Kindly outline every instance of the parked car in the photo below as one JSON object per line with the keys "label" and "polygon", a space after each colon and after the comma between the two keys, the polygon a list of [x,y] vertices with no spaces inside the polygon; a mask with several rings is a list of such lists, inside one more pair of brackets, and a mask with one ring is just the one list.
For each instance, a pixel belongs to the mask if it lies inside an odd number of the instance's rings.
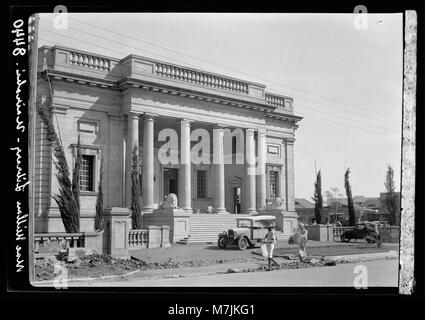
{"label": "parked car", "polygon": [[267,215],[258,215],[260,216],[242,217],[236,219],[236,227],[227,230],[222,232],[218,235],[218,248],[223,249],[230,245],[237,245],[240,250],[244,250],[250,247],[254,247],[256,243],[262,242],[263,239],[268,232],[268,228],[275,225],[275,217]]}
{"label": "parked car", "polygon": [[378,226],[374,223],[370,222],[362,222],[356,224],[356,228],[353,230],[348,230],[342,233],[340,239],[344,242],[348,242],[353,239],[364,239],[369,243],[373,243],[377,241],[378,239],[378,235],[376,231]]}

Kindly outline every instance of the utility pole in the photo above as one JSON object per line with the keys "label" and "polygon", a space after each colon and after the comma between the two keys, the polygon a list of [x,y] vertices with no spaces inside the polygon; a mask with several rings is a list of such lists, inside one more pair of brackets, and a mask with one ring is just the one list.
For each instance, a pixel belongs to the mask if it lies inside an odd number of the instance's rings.
{"label": "utility pole", "polygon": [[32,217],[31,221],[28,225],[28,229],[30,242],[29,247],[29,268],[30,280],[34,280],[34,253],[33,249],[34,239],[33,241],[34,235],[33,222],[35,218],[35,191],[34,187],[35,171],[35,143],[36,121],[36,103],[38,52],[38,32],[39,18],[38,14],[33,14],[29,19],[28,27],[29,63],[29,75],[28,116],[28,128],[29,132],[28,141],[29,174],[31,181],[29,185],[29,210]]}

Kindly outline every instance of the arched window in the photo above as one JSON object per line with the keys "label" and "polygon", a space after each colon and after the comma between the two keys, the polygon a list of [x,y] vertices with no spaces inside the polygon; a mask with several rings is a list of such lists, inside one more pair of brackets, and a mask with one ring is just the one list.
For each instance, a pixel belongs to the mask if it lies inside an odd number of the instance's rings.
{"label": "arched window", "polygon": [[237,138],[238,137],[234,136],[232,138],[232,153],[234,156],[237,152]]}

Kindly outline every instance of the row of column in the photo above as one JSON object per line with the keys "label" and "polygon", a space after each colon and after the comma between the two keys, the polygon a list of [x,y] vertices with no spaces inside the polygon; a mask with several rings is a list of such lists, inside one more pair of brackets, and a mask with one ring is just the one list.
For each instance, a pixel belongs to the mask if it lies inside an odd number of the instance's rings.
{"label": "row of column", "polygon": [[[244,188],[244,213],[253,214],[265,208],[266,194],[266,178],[265,174],[266,154],[266,131],[261,129],[258,133],[258,151],[256,160],[254,129],[246,129],[246,154]],[[154,208],[154,120],[156,115],[145,113],[143,117],[144,125],[143,129],[142,176],[142,211],[147,212],[152,212]],[[187,212],[192,212],[191,179],[191,163],[190,159],[191,145],[191,120],[181,119],[181,163],[179,173],[179,206]],[[216,213],[227,213],[225,205],[225,189],[224,152],[224,132],[225,126],[217,125],[213,133],[213,151],[214,201],[213,205]],[[126,160],[126,204],[130,206],[131,196],[131,172],[134,147],[139,145],[139,115],[131,112],[128,116],[128,124]]]}

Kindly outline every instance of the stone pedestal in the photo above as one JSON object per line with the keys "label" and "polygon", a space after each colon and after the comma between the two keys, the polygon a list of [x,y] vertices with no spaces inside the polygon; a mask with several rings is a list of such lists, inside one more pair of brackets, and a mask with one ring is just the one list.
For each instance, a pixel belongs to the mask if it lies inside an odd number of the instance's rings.
{"label": "stone pedestal", "polygon": [[147,226],[148,232],[148,244],[147,248],[156,248],[160,247],[161,243],[161,227],[157,226],[149,225],[151,226]]}
{"label": "stone pedestal", "polygon": [[282,210],[280,209],[265,209],[267,210],[263,210],[261,214],[267,215],[271,215],[276,217],[276,228],[281,231],[285,234],[292,235],[298,228],[298,215],[294,210],[294,212]]}
{"label": "stone pedestal", "polygon": [[161,247],[166,248],[171,247],[170,240],[170,227],[168,226],[163,225],[162,227],[161,225]]}
{"label": "stone pedestal", "polygon": [[105,210],[105,229],[104,238],[105,252],[116,258],[129,259],[130,257],[129,251],[128,234],[131,227],[131,217],[130,219],[131,211],[127,208],[113,207]]}
{"label": "stone pedestal", "polygon": [[169,208],[167,209],[156,209],[151,213],[147,213],[143,215],[143,225],[146,229],[149,226],[167,226],[169,229],[169,242],[174,243],[178,241],[183,239],[189,235],[189,230],[190,218],[191,214],[186,212],[182,209],[178,208]]}
{"label": "stone pedestal", "polygon": [[326,225],[318,224],[316,225],[311,225],[307,226],[308,234],[308,238],[309,240],[320,241],[333,241],[333,226],[329,225]]}

